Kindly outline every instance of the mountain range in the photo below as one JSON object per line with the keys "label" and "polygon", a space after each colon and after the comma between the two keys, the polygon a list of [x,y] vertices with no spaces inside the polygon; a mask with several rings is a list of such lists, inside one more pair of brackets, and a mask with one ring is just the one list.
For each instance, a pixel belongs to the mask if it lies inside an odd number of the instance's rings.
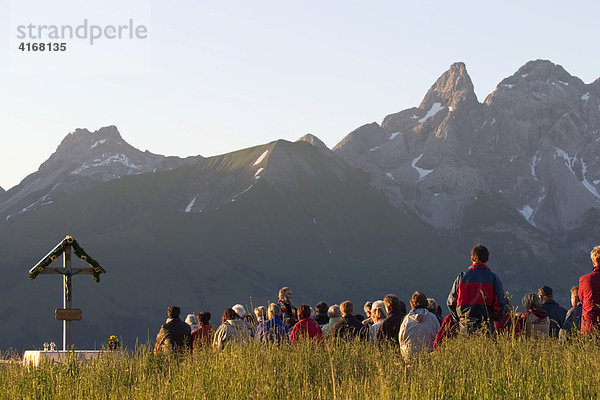
{"label": "mountain range", "polygon": [[478,241],[490,247],[490,266],[497,272],[518,305],[523,294],[545,284],[554,287],[558,299],[567,307],[568,289],[590,268],[589,255],[600,218],[600,172],[597,155],[600,138],[600,79],[588,85],[550,61],[530,61],[501,83],[481,104],[463,62],[454,64],[433,84],[418,107],[407,109],[355,129],[332,149],[310,133],[295,142],[281,140],[214,157],[167,157],[137,150],[125,142],[114,125],[91,132],[82,128],[68,134],[48,160],[18,185],[0,194],[0,266],[6,278],[0,283],[6,300],[0,309],[6,328],[0,330],[1,346],[24,348],[60,338],[60,323],[53,320],[52,312],[62,304],[61,280],[47,275],[28,281],[27,270],[69,233],[108,271],[97,285],[86,276],[73,278],[74,307],[83,308],[83,321],[74,322],[74,341],[78,347],[99,346],[111,334],[121,335],[127,344],[154,337],[169,304],[180,304],[184,313],[210,310],[216,325],[223,309],[237,302],[252,306],[274,301],[281,285],[293,286],[298,301],[313,304],[320,300],[332,303],[350,299],[358,305],[392,292],[407,301],[414,290],[422,290],[443,304],[455,275],[469,264],[468,251]]}

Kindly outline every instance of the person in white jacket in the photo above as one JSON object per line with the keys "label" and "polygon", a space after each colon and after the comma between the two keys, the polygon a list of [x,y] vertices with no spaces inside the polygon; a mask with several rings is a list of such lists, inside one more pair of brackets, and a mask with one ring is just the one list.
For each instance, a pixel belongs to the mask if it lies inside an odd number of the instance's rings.
{"label": "person in white jacket", "polygon": [[433,352],[433,345],[436,335],[440,328],[439,321],[435,315],[427,310],[428,300],[425,294],[417,291],[412,296],[410,303],[412,309],[405,317],[400,327],[399,336],[399,341],[402,354],[406,362],[410,364],[412,362],[414,355],[422,351]]}

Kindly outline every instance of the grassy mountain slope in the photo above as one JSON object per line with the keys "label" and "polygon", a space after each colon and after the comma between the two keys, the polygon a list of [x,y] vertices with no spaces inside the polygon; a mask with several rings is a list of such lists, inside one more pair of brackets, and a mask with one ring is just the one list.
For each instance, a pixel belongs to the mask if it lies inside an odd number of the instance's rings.
{"label": "grassy mountain slope", "polygon": [[[6,274],[1,286],[8,299],[0,309],[7,326],[16,326],[23,334],[16,337],[6,329],[0,332],[0,340],[5,346],[29,347],[49,340],[60,341],[60,323],[53,320],[52,311],[61,305],[61,281],[55,276],[39,276],[34,282],[27,279],[27,269],[67,234],[71,234],[108,272],[97,285],[87,276],[74,277],[74,307],[83,308],[83,320],[74,324],[74,342],[80,347],[94,346],[111,334],[118,334],[128,342],[154,336],[168,304],[180,304],[184,313],[206,310],[213,312],[213,322],[217,322],[224,308],[236,303],[261,304],[276,300],[276,292],[283,284],[295,288],[296,304],[321,300],[332,303],[350,299],[360,306],[364,300],[380,298],[392,291],[407,301],[413,291],[419,289],[443,302],[458,266],[463,266],[467,260],[456,254],[428,227],[413,215],[406,214],[390,205],[383,195],[369,186],[367,177],[324,150],[303,142],[293,143],[279,141],[203,160],[195,164],[164,172],[124,177],[98,186],[23,217],[19,222],[0,230],[0,268]],[[445,254],[444,259],[431,259],[430,254]]]}

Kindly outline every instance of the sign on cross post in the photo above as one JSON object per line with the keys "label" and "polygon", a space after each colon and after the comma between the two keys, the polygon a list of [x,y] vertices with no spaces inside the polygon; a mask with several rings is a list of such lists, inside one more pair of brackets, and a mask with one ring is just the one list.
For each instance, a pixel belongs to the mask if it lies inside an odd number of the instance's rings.
{"label": "sign on cross post", "polygon": [[[71,236],[68,236],[60,243],[32,268],[29,271],[29,277],[34,280],[38,274],[60,274],[63,278],[63,308],[54,310],[56,319],[63,321],[63,351],[69,350],[72,346],[72,337],[71,332],[73,320],[81,320],[81,310],[77,309],[72,309],[72,276],[78,274],[88,274],[92,275],[95,281],[99,283],[99,275],[106,272],[98,263],[87,254]],[[88,264],[90,268],[72,268],[71,258],[73,249],[77,256]],[[63,263],[62,268],[48,268],[49,265],[62,255]]]}

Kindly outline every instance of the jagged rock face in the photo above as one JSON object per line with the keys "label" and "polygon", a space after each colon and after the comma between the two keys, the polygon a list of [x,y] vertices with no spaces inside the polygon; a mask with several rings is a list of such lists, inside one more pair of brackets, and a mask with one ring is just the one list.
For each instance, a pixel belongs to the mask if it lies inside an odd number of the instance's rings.
{"label": "jagged rock face", "polygon": [[50,204],[66,196],[86,190],[95,185],[125,176],[174,169],[184,164],[194,162],[199,157],[189,157],[185,159],[177,157],[168,157],[138,150],[124,141],[115,126],[108,126],[93,132],[83,129],[77,129],[65,137],[56,150],[39,168],[37,172],[29,175],[18,185],[7,192],[0,207],[0,222],[8,222],[32,209]]}
{"label": "jagged rock face", "polygon": [[596,155],[600,139],[600,113],[599,80],[588,85],[567,73],[563,68],[548,61],[537,60],[527,63],[512,76],[503,80],[483,104],[478,102],[464,64],[456,63],[435,82],[418,107],[387,116],[380,126],[374,123],[360,128],[350,134],[334,148],[335,152],[352,163],[372,173],[376,184],[381,185],[393,204],[408,206],[436,227],[446,230],[459,230],[466,208],[475,201],[478,193],[483,192],[496,196],[531,225],[548,232],[580,227],[586,212],[593,208],[600,209],[600,165]]}
{"label": "jagged rock face", "polygon": [[487,161],[495,164],[496,168],[481,168],[485,180],[490,183],[489,190],[495,191],[523,215],[530,223],[547,231],[560,231],[580,226],[587,211],[593,208],[600,208],[600,163],[596,155],[600,145],[600,99],[590,87],[568,73],[560,66],[547,61],[538,60],[527,63],[512,76],[504,79],[486,100],[486,121],[478,133],[488,145],[478,147],[487,151],[478,155],[480,165]]}
{"label": "jagged rock face", "polygon": [[309,143],[315,146],[316,147],[329,150],[329,149],[323,141],[322,141],[317,137],[311,134],[308,134],[298,139],[296,142],[304,141]]}

